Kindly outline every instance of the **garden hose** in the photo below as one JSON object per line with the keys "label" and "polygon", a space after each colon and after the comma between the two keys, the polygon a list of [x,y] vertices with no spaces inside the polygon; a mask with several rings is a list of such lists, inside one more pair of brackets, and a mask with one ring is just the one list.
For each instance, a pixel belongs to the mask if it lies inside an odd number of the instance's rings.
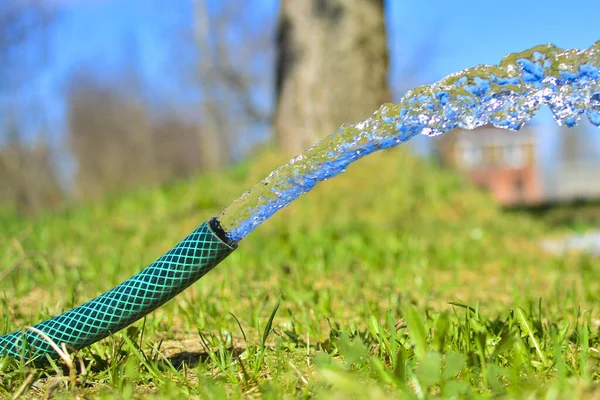
{"label": "garden hose", "polygon": [[[234,202],[217,217],[205,223],[166,254],[141,272],[108,292],[72,310],[34,326],[57,344],[80,349],[124,328],[165,303],[205,274],[233,251],[241,240],[263,222],[320,182],[342,173],[353,162],[371,153],[396,146],[418,134],[436,136],[458,127],[469,129],[488,125],[517,130],[531,119],[541,105],[548,105],[560,125],[575,126],[585,113],[592,124],[600,127],[600,40],[584,51],[563,50],[551,45],[537,46],[526,51],[507,55],[498,66],[482,65],[450,75],[435,84],[421,86],[407,92],[397,104],[386,103],[371,117],[355,124],[345,124],[340,129],[273,172]],[[0,353],[27,359],[57,356],[50,343],[37,332],[24,330],[0,337]]]}
{"label": "garden hose", "polygon": [[[204,223],[164,255],[136,275],[103,294],[67,312],[37,324],[33,327],[42,332],[59,346],[63,344],[72,349],[80,349],[90,345],[122,329],[143,317],[167,302],[203,276],[231,253],[238,245],[228,240],[217,219],[214,218]],[[58,355],[50,343],[35,332],[26,329],[8,334],[0,337],[0,354],[28,360],[45,360],[47,356],[56,359]]]}

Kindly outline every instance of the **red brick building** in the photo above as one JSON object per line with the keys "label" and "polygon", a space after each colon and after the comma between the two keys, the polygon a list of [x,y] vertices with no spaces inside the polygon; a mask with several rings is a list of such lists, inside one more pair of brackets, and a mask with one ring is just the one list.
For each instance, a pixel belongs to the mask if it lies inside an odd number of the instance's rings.
{"label": "red brick building", "polygon": [[517,132],[485,126],[474,130],[456,130],[443,135],[438,142],[438,150],[443,162],[467,174],[474,183],[483,188],[488,189],[501,204],[506,205],[534,204],[540,202],[543,197],[541,181],[538,172],[536,160],[536,150],[537,144],[535,132],[528,128],[524,128]]}

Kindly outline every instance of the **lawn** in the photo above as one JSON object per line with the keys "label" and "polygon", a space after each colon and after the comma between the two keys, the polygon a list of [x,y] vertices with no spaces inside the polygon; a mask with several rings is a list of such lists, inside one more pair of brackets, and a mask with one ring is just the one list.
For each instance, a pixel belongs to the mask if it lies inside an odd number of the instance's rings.
{"label": "lawn", "polygon": [[[183,294],[135,325],[79,352],[72,352],[73,372],[62,361],[42,368],[7,359],[0,360],[0,392],[5,396],[72,398],[276,398],[548,398],[600,398],[599,380],[599,262],[584,255],[549,256],[540,251],[539,240],[557,230],[524,214],[503,212],[490,199],[458,176],[409,155],[405,149],[395,149],[360,160],[340,177],[324,183],[275,216],[243,241],[231,256]],[[2,319],[0,334],[11,332],[71,308],[111,288],[156,259],[205,220],[213,216],[285,159],[268,152],[233,169],[107,198],[34,219],[21,219],[7,212],[0,214],[0,284]]]}

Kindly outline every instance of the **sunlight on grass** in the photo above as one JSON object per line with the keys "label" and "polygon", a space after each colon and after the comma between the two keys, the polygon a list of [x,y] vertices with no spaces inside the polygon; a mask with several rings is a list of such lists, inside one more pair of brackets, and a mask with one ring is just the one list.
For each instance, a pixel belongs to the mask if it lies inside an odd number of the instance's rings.
{"label": "sunlight on grass", "polygon": [[[557,258],[541,253],[537,241],[551,229],[523,215],[502,213],[490,199],[453,174],[409,156],[402,148],[361,160],[344,175],[324,183],[250,235],[226,261],[190,289],[142,321],[82,351],[69,353],[77,372],[76,382],[63,378],[70,373],[62,361],[43,368],[5,359],[0,361],[0,390],[5,397],[18,392],[31,396],[57,395],[65,397],[182,398],[264,397],[373,398],[487,397],[585,398],[597,396],[598,366],[598,263],[592,258],[573,254]],[[1,334],[23,328],[94,297],[142,269],[284,160],[269,152],[259,160],[232,169],[159,188],[149,188],[29,221],[5,213],[0,216]]]}

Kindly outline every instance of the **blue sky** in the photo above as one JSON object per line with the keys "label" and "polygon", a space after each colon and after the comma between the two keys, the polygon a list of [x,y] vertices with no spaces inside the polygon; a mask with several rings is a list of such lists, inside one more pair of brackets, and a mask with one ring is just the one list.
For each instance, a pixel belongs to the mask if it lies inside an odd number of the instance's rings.
{"label": "blue sky", "polygon": [[575,1],[541,0],[519,0],[484,1],[466,0],[444,1],[393,1],[388,1],[391,39],[393,47],[410,51],[421,39],[429,36],[436,41],[434,55],[431,65],[427,69],[426,78],[436,80],[447,74],[482,63],[497,63],[507,53],[521,51],[538,44],[551,43],[564,48],[587,48],[600,38],[600,26],[598,20],[600,13],[600,2],[591,0]]}
{"label": "blue sky", "polygon": [[[508,53],[521,51],[539,44],[552,43],[563,48],[587,48],[600,39],[600,2],[591,0],[573,1],[543,0],[525,1],[511,0],[493,1],[458,0],[454,1],[393,1],[388,1],[389,36],[393,57],[392,62],[403,63],[404,55],[410,55],[427,40],[433,41],[431,57],[420,77],[422,83],[434,82],[448,74],[479,64],[496,64]],[[547,109],[542,109],[534,120],[540,127],[538,134],[540,140],[539,157],[546,174],[551,175],[560,142],[558,128]],[[585,126],[591,134],[589,138],[600,148],[600,132],[586,121]],[[427,138],[418,138],[417,144],[421,149],[431,143]]]}
{"label": "blue sky", "polygon": [[[434,50],[423,69],[422,79],[427,82],[439,79],[445,75],[481,63],[497,63],[505,54],[525,49],[534,45],[551,42],[565,48],[585,48],[600,39],[600,2],[591,0],[566,2],[557,0],[523,1],[508,0],[497,2],[467,0],[449,1],[422,1],[388,0],[388,31],[394,66],[404,64],[414,51],[426,41]],[[81,63],[93,63],[99,70],[117,67],[126,54],[128,43],[135,40],[141,46],[140,55],[145,71],[159,83],[160,76],[169,62],[176,62],[165,53],[165,43],[175,37],[183,24],[189,24],[191,20],[191,0],[78,0],[64,1],[55,0],[63,10],[53,52],[57,60],[57,69],[65,72]],[[274,18],[277,12],[278,0],[247,0],[255,7],[257,17]]]}
{"label": "blue sky", "polygon": [[[482,63],[497,63],[506,53],[520,51],[532,46],[551,42],[563,48],[585,48],[600,39],[600,1],[562,1],[554,0],[522,1],[510,0],[497,2],[468,0],[462,1],[427,1],[387,0],[387,22],[392,64],[391,80],[393,85],[405,88],[417,84],[433,82],[450,73]],[[99,75],[115,73],[128,57],[136,59],[152,92],[159,94],[176,94],[178,89],[173,79],[173,70],[186,59],[185,48],[175,49],[167,44],[180,39],[185,27],[191,23],[191,0],[51,0],[63,11],[55,32],[52,48],[53,61],[42,86],[41,93],[52,106],[48,111],[51,124],[56,132],[64,130],[64,106],[58,98],[71,71],[83,66],[92,67]],[[249,8],[258,25],[277,17],[278,0],[248,0]],[[426,56],[418,58],[420,64],[413,68],[418,71],[417,80],[406,83],[398,73],[407,65],[415,65],[415,55],[421,47],[431,50]],[[555,134],[549,127],[545,153],[556,146]],[[551,121],[546,112],[540,122],[545,124]],[[213,4],[218,4],[218,0],[211,0]]]}

